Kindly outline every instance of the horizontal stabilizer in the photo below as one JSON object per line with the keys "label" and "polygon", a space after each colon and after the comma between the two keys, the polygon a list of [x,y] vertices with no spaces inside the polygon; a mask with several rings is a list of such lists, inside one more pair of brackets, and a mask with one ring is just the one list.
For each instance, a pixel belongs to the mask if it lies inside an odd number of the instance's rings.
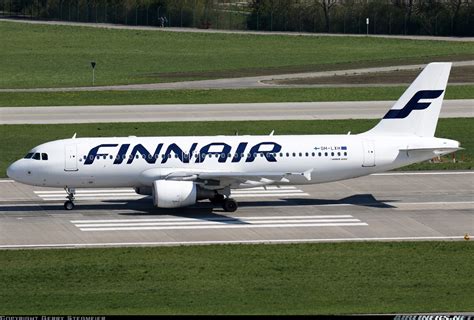
{"label": "horizontal stabilizer", "polygon": [[430,152],[437,156],[439,156],[451,153],[464,149],[465,148],[447,147],[442,148],[444,147],[438,148],[440,147],[434,148],[407,148],[399,149],[400,151],[407,152],[421,152],[425,153]]}
{"label": "horizontal stabilizer", "polygon": [[443,148],[435,147],[433,148],[427,147],[425,148],[403,148],[398,150],[403,151],[421,151],[440,150],[445,150],[450,152],[454,152],[460,150],[464,150],[464,148],[458,147],[460,148],[453,147],[449,147]]}

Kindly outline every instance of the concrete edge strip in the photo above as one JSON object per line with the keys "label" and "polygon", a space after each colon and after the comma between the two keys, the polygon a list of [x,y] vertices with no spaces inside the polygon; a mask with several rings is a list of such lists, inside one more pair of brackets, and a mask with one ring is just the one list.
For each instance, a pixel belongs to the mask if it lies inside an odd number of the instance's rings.
{"label": "concrete edge strip", "polygon": [[261,240],[233,240],[211,241],[195,241],[173,242],[135,242],[113,243],[81,243],[59,244],[38,244],[24,245],[18,244],[4,245],[0,245],[0,249],[22,249],[61,248],[65,249],[99,247],[135,247],[158,246],[170,246],[193,245],[233,244],[267,244],[290,243],[309,243],[332,242],[359,242],[382,241],[396,241],[445,240],[460,240],[464,239],[464,236],[426,236],[422,237],[396,237],[352,238],[304,239],[289,239]]}
{"label": "concrete edge strip", "polygon": [[397,172],[377,173],[371,174],[371,176],[396,176],[417,175],[457,175],[474,174],[474,170],[470,171],[449,171],[443,172],[439,171],[433,172]]}

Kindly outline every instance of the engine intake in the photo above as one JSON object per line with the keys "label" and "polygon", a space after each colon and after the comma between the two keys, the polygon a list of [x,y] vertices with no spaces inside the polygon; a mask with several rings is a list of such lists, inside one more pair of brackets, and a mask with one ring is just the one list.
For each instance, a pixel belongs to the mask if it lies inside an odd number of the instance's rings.
{"label": "engine intake", "polygon": [[197,185],[192,181],[157,180],[153,182],[152,188],[153,202],[156,207],[167,208],[175,208],[187,206],[194,204],[198,201],[196,200],[211,198],[215,196],[217,192],[213,190],[204,189]]}

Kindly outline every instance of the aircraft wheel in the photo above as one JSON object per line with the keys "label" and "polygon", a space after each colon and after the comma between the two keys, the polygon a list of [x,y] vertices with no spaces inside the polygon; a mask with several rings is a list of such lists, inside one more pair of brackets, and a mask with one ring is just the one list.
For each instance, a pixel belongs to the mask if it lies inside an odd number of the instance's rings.
{"label": "aircraft wheel", "polygon": [[217,195],[209,199],[211,203],[215,205],[219,204],[223,204],[224,198],[225,200],[224,195],[221,194],[217,194]]}
{"label": "aircraft wheel", "polygon": [[226,199],[225,199],[223,203],[223,207],[224,211],[229,212],[234,212],[237,210],[238,206],[237,202],[234,199],[228,198]]}
{"label": "aircraft wheel", "polygon": [[64,204],[64,208],[67,210],[72,210],[74,207],[75,206],[73,202],[68,200],[68,202],[67,200]]}

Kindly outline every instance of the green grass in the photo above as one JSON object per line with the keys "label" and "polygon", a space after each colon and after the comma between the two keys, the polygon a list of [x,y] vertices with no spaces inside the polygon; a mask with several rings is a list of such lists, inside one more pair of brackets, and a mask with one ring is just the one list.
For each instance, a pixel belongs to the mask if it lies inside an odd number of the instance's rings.
{"label": "green grass", "polygon": [[394,39],[347,37],[310,37],[192,33],[187,33],[108,29],[65,26],[38,25],[4,22],[0,22],[0,62],[0,88],[80,86],[92,85],[90,61],[97,61],[96,74],[96,85],[162,82],[250,75],[337,69],[357,67],[428,62],[439,60],[473,59],[474,43],[466,42],[422,41]]}
{"label": "green grass", "polygon": [[[188,104],[229,103],[291,102],[334,101],[363,101],[386,100],[397,100],[406,88],[402,87],[371,87],[365,88],[356,87],[352,88],[281,88],[243,89],[189,90],[130,91],[96,91],[74,92],[13,92],[0,92],[0,107],[29,106],[64,106],[87,105],[114,105],[137,104]],[[462,86],[449,86],[444,99],[474,99],[474,85],[464,85]]]}
{"label": "green grass", "polygon": [[[328,120],[288,121],[249,121],[215,122],[176,122],[154,123],[119,123],[97,124],[66,124],[44,125],[0,125],[0,176],[5,176],[6,167],[14,161],[24,156],[28,150],[35,146],[48,141],[71,137],[76,131],[79,137],[104,136],[125,136],[134,135],[138,136],[209,135],[233,135],[237,131],[241,134],[268,134],[274,129],[277,135],[288,134],[346,134],[349,130],[354,134],[366,131],[375,125],[379,120]],[[474,165],[474,127],[470,118],[460,118],[456,119],[439,119],[436,136],[458,140],[466,150],[458,151],[457,157],[461,162],[455,163],[447,162],[448,157],[441,163],[424,163],[413,165],[407,168],[412,170],[429,169],[472,169]]]}
{"label": "green grass", "polygon": [[393,243],[355,243],[268,245],[225,245],[181,247],[0,251],[2,285],[0,289],[0,313],[5,314],[316,314],[470,312],[474,310],[472,266],[474,262],[472,242],[397,242]]}

